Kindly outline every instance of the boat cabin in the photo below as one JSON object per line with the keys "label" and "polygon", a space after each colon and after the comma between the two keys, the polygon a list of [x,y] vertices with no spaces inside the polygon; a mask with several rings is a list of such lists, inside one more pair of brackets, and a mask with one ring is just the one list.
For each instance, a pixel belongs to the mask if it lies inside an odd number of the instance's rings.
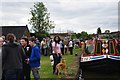
{"label": "boat cabin", "polygon": [[86,41],[84,49],[84,50],[83,54],[82,52],[83,56],[93,56],[106,55],[111,55],[120,56],[120,40],[114,40],[116,39],[112,40],[90,40]]}

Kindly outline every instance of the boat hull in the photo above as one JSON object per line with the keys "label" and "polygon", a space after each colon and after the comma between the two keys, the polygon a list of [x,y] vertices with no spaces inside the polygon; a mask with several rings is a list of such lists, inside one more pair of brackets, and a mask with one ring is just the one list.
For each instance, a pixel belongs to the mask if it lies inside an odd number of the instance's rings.
{"label": "boat hull", "polygon": [[90,61],[84,62],[80,62],[80,66],[82,70],[91,71],[101,73],[111,73],[116,72],[120,73],[120,60],[115,60],[107,58],[103,59],[102,59]]}

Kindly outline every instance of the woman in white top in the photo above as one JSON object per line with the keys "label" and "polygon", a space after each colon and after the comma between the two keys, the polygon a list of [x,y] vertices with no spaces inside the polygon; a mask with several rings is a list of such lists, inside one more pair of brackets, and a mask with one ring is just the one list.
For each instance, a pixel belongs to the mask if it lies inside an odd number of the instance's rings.
{"label": "woman in white top", "polygon": [[69,50],[71,55],[73,55],[73,42],[74,41],[70,40],[68,46],[69,44]]}
{"label": "woman in white top", "polygon": [[61,58],[62,58],[60,44],[60,37],[59,36],[55,36],[54,38],[54,42],[52,43],[53,53],[54,64],[53,67],[53,74],[56,74],[58,73],[55,73],[56,67],[57,64],[60,63]]}

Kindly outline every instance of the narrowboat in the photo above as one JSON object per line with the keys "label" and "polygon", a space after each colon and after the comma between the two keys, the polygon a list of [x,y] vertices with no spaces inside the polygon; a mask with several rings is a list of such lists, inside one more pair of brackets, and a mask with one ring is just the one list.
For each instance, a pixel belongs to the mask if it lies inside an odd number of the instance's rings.
{"label": "narrowboat", "polygon": [[100,40],[89,40],[84,43],[85,45],[83,50],[81,54],[80,63],[80,67],[83,73],[86,72],[91,72],[103,74],[105,73],[106,75],[106,73],[109,74],[114,74],[116,73],[120,75],[120,40],[118,39],[106,40],[108,39],[102,39]]}

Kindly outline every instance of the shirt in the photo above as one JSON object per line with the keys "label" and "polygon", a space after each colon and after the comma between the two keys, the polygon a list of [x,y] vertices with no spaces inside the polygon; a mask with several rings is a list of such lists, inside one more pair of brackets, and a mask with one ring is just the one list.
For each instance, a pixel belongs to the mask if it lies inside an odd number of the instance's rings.
{"label": "shirt", "polygon": [[46,43],[43,41],[41,41],[41,44],[42,48],[45,48],[43,49],[47,48],[47,43]]}
{"label": "shirt", "polygon": [[69,43],[69,47],[73,47],[73,42],[71,40]]}
{"label": "shirt", "polygon": [[[61,53],[60,44],[53,42],[52,44],[52,48],[53,46],[55,48],[57,53]],[[53,53],[55,53],[54,50]]]}

